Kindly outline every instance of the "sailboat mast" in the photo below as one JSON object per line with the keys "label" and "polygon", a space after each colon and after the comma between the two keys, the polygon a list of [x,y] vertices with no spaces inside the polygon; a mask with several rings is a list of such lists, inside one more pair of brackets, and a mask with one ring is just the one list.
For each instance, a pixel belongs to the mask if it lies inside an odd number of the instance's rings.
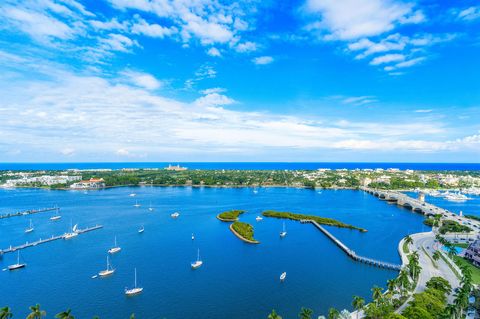
{"label": "sailboat mast", "polygon": [[134,284],[135,288],[137,288],[137,272],[135,267],[135,286]]}

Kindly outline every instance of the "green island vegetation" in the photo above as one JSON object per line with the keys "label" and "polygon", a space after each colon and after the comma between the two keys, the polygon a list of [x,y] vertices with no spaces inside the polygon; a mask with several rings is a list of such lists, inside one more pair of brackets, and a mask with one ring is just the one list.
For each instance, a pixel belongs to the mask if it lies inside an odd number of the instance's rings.
{"label": "green island vegetation", "polygon": [[464,225],[462,225],[455,221],[449,220],[444,220],[442,221],[442,225],[439,229],[440,234],[451,233],[468,233],[472,231],[473,230],[469,227]]}
{"label": "green island vegetation", "polygon": [[[5,184],[11,187],[40,187],[58,189],[69,187],[74,181],[52,183],[50,178],[40,180],[39,177],[78,177],[84,180],[92,178],[103,178],[107,187],[132,185],[189,186],[243,187],[270,186],[282,186],[312,188],[356,189],[362,185],[380,189],[403,190],[418,188],[436,189],[467,188],[478,184],[480,177],[480,171],[421,171],[386,169],[359,169],[349,170],[345,169],[289,170],[218,170],[144,168],[127,168],[114,170],[110,169],[62,170],[30,170],[16,171],[0,170],[0,184]],[[447,180],[446,176],[450,176]]]}
{"label": "green island vegetation", "polygon": [[262,213],[263,216],[284,219],[288,219],[297,221],[304,220],[308,219],[313,220],[320,224],[339,227],[340,228],[345,228],[358,230],[362,232],[366,232],[367,230],[363,228],[358,227],[341,222],[331,218],[327,218],[313,215],[309,215],[299,214],[288,212],[280,212],[271,210],[267,210]]}
{"label": "green island vegetation", "polygon": [[462,267],[464,267],[469,268],[472,274],[472,282],[477,285],[480,284],[480,268],[476,267],[472,262],[462,257],[458,256],[454,256],[453,259],[457,266]]}
{"label": "green island vegetation", "polygon": [[254,235],[254,231],[253,226],[247,223],[236,221],[230,226],[232,231],[242,239],[249,243],[259,243],[259,241],[255,240]]}
{"label": "green island vegetation", "polygon": [[229,210],[231,211],[226,211],[219,214],[217,217],[219,220],[227,222],[233,222],[238,220],[239,215],[243,214],[246,211],[242,210]]}

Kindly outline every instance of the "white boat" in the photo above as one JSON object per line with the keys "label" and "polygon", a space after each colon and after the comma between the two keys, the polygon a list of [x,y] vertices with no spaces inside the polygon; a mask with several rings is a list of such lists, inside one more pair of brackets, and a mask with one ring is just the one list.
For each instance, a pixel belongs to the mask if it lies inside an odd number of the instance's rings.
{"label": "white boat", "polygon": [[115,243],[114,247],[113,247],[107,251],[109,252],[107,253],[111,254],[118,253],[120,250],[121,252],[121,247],[117,246],[117,240],[115,235],[114,243]]}
{"label": "white boat", "polygon": [[56,208],[56,214],[49,219],[52,221],[56,221],[62,218],[61,217],[59,214],[59,208]]}
{"label": "white boat", "polygon": [[177,218],[181,215],[180,214],[179,212],[175,212],[171,214],[171,217],[173,218]]}
{"label": "white boat", "polygon": [[192,269],[196,269],[202,266],[203,265],[203,261],[200,260],[199,249],[198,250],[197,259],[196,261],[191,263],[191,267]]}
{"label": "white boat", "polygon": [[71,232],[67,233],[64,233],[66,234],[62,237],[66,240],[73,238],[77,236],[78,236],[77,227],[79,226],[76,224],[72,227],[71,228]]}
{"label": "white boat", "polygon": [[255,188],[253,191],[254,194],[257,194],[258,192],[257,188],[256,190]]}
{"label": "white boat", "polygon": [[144,231],[144,227],[142,224],[142,226],[138,231],[138,233],[143,233]]}
{"label": "white boat", "polygon": [[257,216],[256,219],[256,221],[261,221],[264,219],[260,216]]}
{"label": "white boat", "polygon": [[136,207],[140,207],[142,205],[138,204],[138,201],[136,201],[136,203],[132,206]]}
{"label": "white boat", "polygon": [[20,263],[20,251],[18,251],[17,258],[17,263],[8,266],[8,270],[12,271],[13,270],[22,269],[20,268],[25,268],[27,264],[25,263]]}
{"label": "white boat", "polygon": [[151,204],[151,201],[148,209],[149,211],[153,211],[154,209]]}
{"label": "white boat", "polygon": [[95,275],[91,276],[92,279],[94,279],[98,277],[98,275]]}
{"label": "white boat", "polygon": [[106,269],[99,272],[98,275],[101,277],[105,277],[111,275],[115,272],[115,270],[110,264],[109,260],[109,256],[107,254],[107,265]]}
{"label": "white boat", "polygon": [[25,228],[25,233],[29,233],[34,231],[34,227],[33,226],[32,221],[30,218],[30,223],[28,228],[26,230]]}
{"label": "white boat", "polygon": [[193,233],[192,232],[191,239],[194,240],[195,240],[195,237]]}
{"label": "white boat", "polygon": [[453,201],[463,202],[464,201],[472,199],[468,197],[467,196],[460,193],[450,193],[444,196],[444,197],[446,200]]}
{"label": "white boat", "polygon": [[137,195],[134,193],[129,194],[130,197],[134,197]]}
{"label": "white boat", "polygon": [[128,289],[127,287],[125,290],[125,295],[129,296],[133,296],[139,294],[143,291],[143,288],[141,287],[137,287],[137,276],[136,267],[135,269],[135,279],[134,288]]}
{"label": "white boat", "polygon": [[285,281],[287,274],[288,273],[284,272],[280,275],[280,281],[283,281],[281,282]]}
{"label": "white boat", "polygon": [[281,233],[280,231],[280,237],[282,237],[282,238],[286,236],[287,234],[285,227],[285,222],[283,222],[283,229]]}

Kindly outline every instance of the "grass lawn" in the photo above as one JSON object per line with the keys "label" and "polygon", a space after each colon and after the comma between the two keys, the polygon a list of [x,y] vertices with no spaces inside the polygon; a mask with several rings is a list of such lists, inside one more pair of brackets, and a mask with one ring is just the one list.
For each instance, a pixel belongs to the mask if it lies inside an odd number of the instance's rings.
{"label": "grass lawn", "polygon": [[404,253],[407,254],[409,253],[409,250],[408,246],[409,246],[406,241],[403,242],[403,246],[402,248]]}
{"label": "grass lawn", "polygon": [[480,284],[480,268],[479,268],[475,266],[469,261],[461,257],[457,256],[455,256],[454,259],[455,263],[459,266],[464,265],[468,266],[471,270],[472,272],[472,279],[474,284]]}

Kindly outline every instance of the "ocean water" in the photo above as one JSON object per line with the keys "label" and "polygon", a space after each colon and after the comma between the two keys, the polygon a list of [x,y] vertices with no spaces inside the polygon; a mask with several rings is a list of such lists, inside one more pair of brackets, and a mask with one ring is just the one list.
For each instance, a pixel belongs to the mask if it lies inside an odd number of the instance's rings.
{"label": "ocean water", "polygon": [[[360,191],[309,190],[290,188],[259,188],[257,194],[248,188],[122,187],[96,191],[59,191],[32,189],[0,190],[0,213],[58,205],[63,219],[54,223],[48,219],[54,214],[49,212],[0,220],[0,248],[67,232],[71,221],[81,228],[101,223],[103,229],[80,235],[69,241],[61,240],[23,250],[21,256],[27,267],[16,272],[0,271],[0,306],[9,305],[17,318],[25,317],[29,305],[40,303],[50,316],[70,307],[77,318],[90,318],[96,315],[107,319],[127,318],[133,312],[137,318],[221,318],[244,319],[265,318],[273,308],[285,318],[295,318],[301,307],[313,308],[316,316],[327,313],[329,307],[350,309],[352,295],[360,295],[370,299],[372,285],[386,286],[386,280],[396,276],[397,272],[373,267],[352,261],[312,225],[286,221],[287,237],[280,240],[281,220],[265,218],[260,223],[254,220],[263,210],[272,209],[330,217],[368,229],[367,233],[330,227],[330,231],[359,254],[391,262],[400,263],[397,247],[399,240],[407,234],[428,229],[422,223],[423,217],[408,210],[388,204]],[[217,213],[231,209],[243,209],[247,211],[240,219],[255,226],[255,236],[262,244],[252,245],[243,243],[230,232],[227,224],[216,219]],[[105,268],[107,250],[113,246],[114,235],[123,250],[110,258],[116,271],[113,276],[103,279],[91,279],[92,275]],[[124,287],[133,285],[135,266],[138,272],[138,282],[144,289],[143,294],[130,298],[124,297]],[[193,271],[189,265],[196,257],[198,247],[205,265]],[[16,254],[6,254],[0,261],[0,269],[16,262]],[[34,222],[35,232],[24,234],[30,218]],[[287,271],[287,280],[280,284],[279,277],[283,271]],[[182,215],[174,221],[169,214],[177,210]],[[142,225],[146,228],[142,235],[137,232]],[[135,209],[135,199],[143,206]],[[155,208],[154,212],[147,211],[150,204]],[[137,197],[129,197],[129,193],[136,193]],[[192,231],[197,239],[191,241]]]}
{"label": "ocean water", "polygon": [[81,163],[0,163],[0,170],[53,170],[76,169],[94,169],[98,168],[111,169],[134,168],[163,168],[171,164],[173,165],[178,164],[193,169],[223,169],[246,170],[282,170],[286,169],[291,170],[303,169],[308,170],[313,170],[321,168],[338,169],[370,169],[381,168],[386,169],[391,168],[421,170],[459,170],[463,171],[472,170],[480,170],[480,163],[394,163],[382,162],[378,163],[356,162],[302,162],[201,162],[182,162],[178,163],[158,162],[115,162],[109,163],[101,162],[95,163],[83,162]]}

